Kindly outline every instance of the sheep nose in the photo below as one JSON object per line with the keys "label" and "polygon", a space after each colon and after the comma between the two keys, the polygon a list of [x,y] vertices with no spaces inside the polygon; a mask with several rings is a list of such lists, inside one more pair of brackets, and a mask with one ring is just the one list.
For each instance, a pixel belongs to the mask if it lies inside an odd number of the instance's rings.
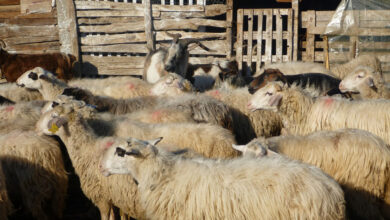
{"label": "sheep nose", "polygon": [[174,71],[174,67],[170,65],[168,65],[164,67],[165,70],[169,72],[173,72]]}
{"label": "sheep nose", "polygon": [[345,88],[343,84],[341,82],[339,85],[339,90],[341,91],[345,91]]}
{"label": "sheep nose", "polygon": [[253,87],[248,87],[248,91],[250,94],[254,94],[255,90]]}
{"label": "sheep nose", "polygon": [[25,87],[25,85],[23,84],[16,84],[21,87]]}

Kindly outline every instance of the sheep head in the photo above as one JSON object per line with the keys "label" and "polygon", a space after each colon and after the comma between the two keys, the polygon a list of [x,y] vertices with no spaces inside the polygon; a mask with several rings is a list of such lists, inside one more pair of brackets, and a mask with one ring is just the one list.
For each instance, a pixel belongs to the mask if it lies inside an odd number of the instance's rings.
{"label": "sheep head", "polygon": [[185,79],[181,76],[177,74],[173,73],[169,73],[169,74],[163,77],[156,83],[154,85],[151,89],[151,94],[154,95],[164,95],[173,96],[185,93],[186,92],[193,92],[194,90],[193,86],[192,85],[189,81]]}
{"label": "sheep head", "polygon": [[288,87],[288,85],[278,81],[274,82],[271,82],[267,84],[267,85],[260,89],[254,94],[252,96],[247,106],[249,110],[254,111],[260,109],[277,111],[283,97],[283,90]]}
{"label": "sheep head", "polygon": [[258,90],[263,87],[269,82],[276,81],[280,81],[284,83],[287,83],[287,79],[279,69],[266,69],[262,74],[257,77],[249,84],[248,89],[249,93],[253,94]]}
{"label": "sheep head", "polygon": [[137,180],[138,173],[137,164],[142,163],[143,160],[154,158],[158,153],[158,149],[154,146],[161,141],[162,137],[152,140],[146,141],[134,138],[130,138],[117,144],[115,144],[109,147],[104,154],[99,167],[103,175],[108,176],[112,174],[131,174]]}
{"label": "sheep head", "polygon": [[362,89],[366,88],[370,88],[376,90],[377,88],[376,81],[383,81],[381,74],[370,67],[366,66],[360,66],[355,69],[342,80],[339,85],[339,88],[341,92],[352,92],[357,93],[361,92]]}
{"label": "sheep head", "polygon": [[55,101],[48,102],[41,110],[42,114],[52,110],[53,109],[57,106],[60,106],[69,105],[80,114],[85,118],[91,118],[95,115],[96,111],[96,107],[91,105],[89,105],[82,101],[77,100],[70,96],[63,95],[59,95]]}
{"label": "sheep head", "polygon": [[36,67],[33,69],[29,70],[24,73],[18,78],[16,82],[18,86],[23,87],[25,87],[31,89],[40,89],[42,88],[42,84],[40,80],[50,81],[54,78],[55,78],[54,74],[40,67]]}
{"label": "sheep head", "polygon": [[257,138],[245,145],[237,145],[233,144],[232,147],[237,150],[241,152],[242,152],[243,156],[248,157],[259,157],[257,158],[268,156],[274,156],[279,154],[269,149],[269,145],[268,141],[264,138]]}

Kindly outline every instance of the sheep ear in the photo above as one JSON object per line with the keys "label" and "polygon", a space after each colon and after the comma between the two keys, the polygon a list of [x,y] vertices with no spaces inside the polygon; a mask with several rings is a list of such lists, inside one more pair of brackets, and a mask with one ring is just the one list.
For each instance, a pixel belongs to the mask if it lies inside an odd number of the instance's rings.
{"label": "sheep ear", "polygon": [[158,144],[163,138],[164,137],[161,137],[151,140],[146,141],[149,143],[149,144],[154,146]]}
{"label": "sheep ear", "polygon": [[372,88],[373,87],[375,87],[375,85],[372,77],[368,77],[370,78],[367,78],[366,82],[368,86]]}
{"label": "sheep ear", "polygon": [[276,94],[276,95],[272,97],[269,101],[269,105],[272,106],[277,106],[282,98],[282,95],[280,94]]}
{"label": "sheep ear", "polygon": [[43,74],[39,76],[40,77],[38,78],[46,81],[50,81],[50,78],[47,76],[49,75]]}
{"label": "sheep ear", "polygon": [[232,147],[236,150],[241,152],[245,152],[246,150],[246,145],[238,145],[232,144]]}

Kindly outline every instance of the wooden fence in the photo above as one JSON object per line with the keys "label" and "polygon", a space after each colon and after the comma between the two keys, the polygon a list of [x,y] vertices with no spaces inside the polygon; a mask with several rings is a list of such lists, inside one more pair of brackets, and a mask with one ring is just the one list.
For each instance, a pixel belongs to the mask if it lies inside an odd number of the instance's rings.
{"label": "wooden fence", "polygon": [[263,63],[292,61],[293,51],[298,49],[293,47],[294,37],[298,37],[294,31],[293,22],[293,9],[239,9],[237,13],[237,31],[236,54],[237,59],[240,68],[250,68],[252,72],[259,69]]}
{"label": "wooden fence", "polygon": [[[139,0],[137,3],[105,1],[84,1],[76,0],[75,2],[81,57],[84,64],[84,72],[91,72],[96,71],[100,74],[121,75],[138,75],[143,73],[143,62],[147,52],[144,16],[144,5]],[[232,1],[228,0],[226,4],[208,4],[204,0],[170,1],[153,1],[152,8],[153,23],[157,48],[163,44],[167,44],[171,39],[166,32],[173,33],[180,33],[183,39],[190,38],[203,39],[202,43],[212,51],[208,52],[198,47],[190,51],[190,63],[208,63],[212,60],[226,58],[231,55],[232,45],[231,31],[232,25]],[[205,32],[197,32],[201,27]]]}
{"label": "wooden fence", "polygon": [[[352,32],[345,36],[334,38],[336,37],[328,36],[329,41],[328,46],[330,65],[331,69],[336,63],[343,63],[359,55],[367,54],[370,55],[377,56],[381,62],[384,73],[390,73],[390,30],[389,26],[390,22],[390,11],[386,10],[377,10],[373,11],[353,11],[358,19],[357,20],[356,29]],[[301,41],[302,47],[302,60],[308,61],[325,62],[325,50],[327,42],[324,39],[322,35],[324,32],[326,27],[333,15],[334,11],[307,11],[302,13],[302,32],[306,33],[306,38]],[[386,76],[390,76],[390,74],[386,74]]]}
{"label": "wooden fence", "polygon": [[55,8],[51,12],[45,13],[25,14],[21,12],[21,7],[20,0],[5,0],[0,2],[0,38],[6,42],[8,51],[12,53],[16,52],[19,53],[42,53],[59,52],[61,44],[59,38],[57,24],[57,12]]}

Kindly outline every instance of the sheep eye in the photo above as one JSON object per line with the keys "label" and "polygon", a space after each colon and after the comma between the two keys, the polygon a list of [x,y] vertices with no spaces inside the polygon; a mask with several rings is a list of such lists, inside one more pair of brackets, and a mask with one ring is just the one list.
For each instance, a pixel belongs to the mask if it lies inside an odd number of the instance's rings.
{"label": "sheep eye", "polygon": [[357,75],[358,78],[363,78],[363,76],[361,75]]}
{"label": "sheep eye", "polygon": [[30,78],[33,80],[37,80],[38,78],[38,77],[37,73],[33,72],[30,72],[28,76]]}
{"label": "sheep eye", "polygon": [[126,152],[124,149],[117,147],[115,153],[116,154],[120,157],[124,157],[124,156]]}
{"label": "sheep eye", "polygon": [[55,102],[52,103],[52,108],[53,108],[59,105],[59,103]]}
{"label": "sheep eye", "polygon": [[270,92],[266,92],[266,95],[271,96],[274,94]]}

